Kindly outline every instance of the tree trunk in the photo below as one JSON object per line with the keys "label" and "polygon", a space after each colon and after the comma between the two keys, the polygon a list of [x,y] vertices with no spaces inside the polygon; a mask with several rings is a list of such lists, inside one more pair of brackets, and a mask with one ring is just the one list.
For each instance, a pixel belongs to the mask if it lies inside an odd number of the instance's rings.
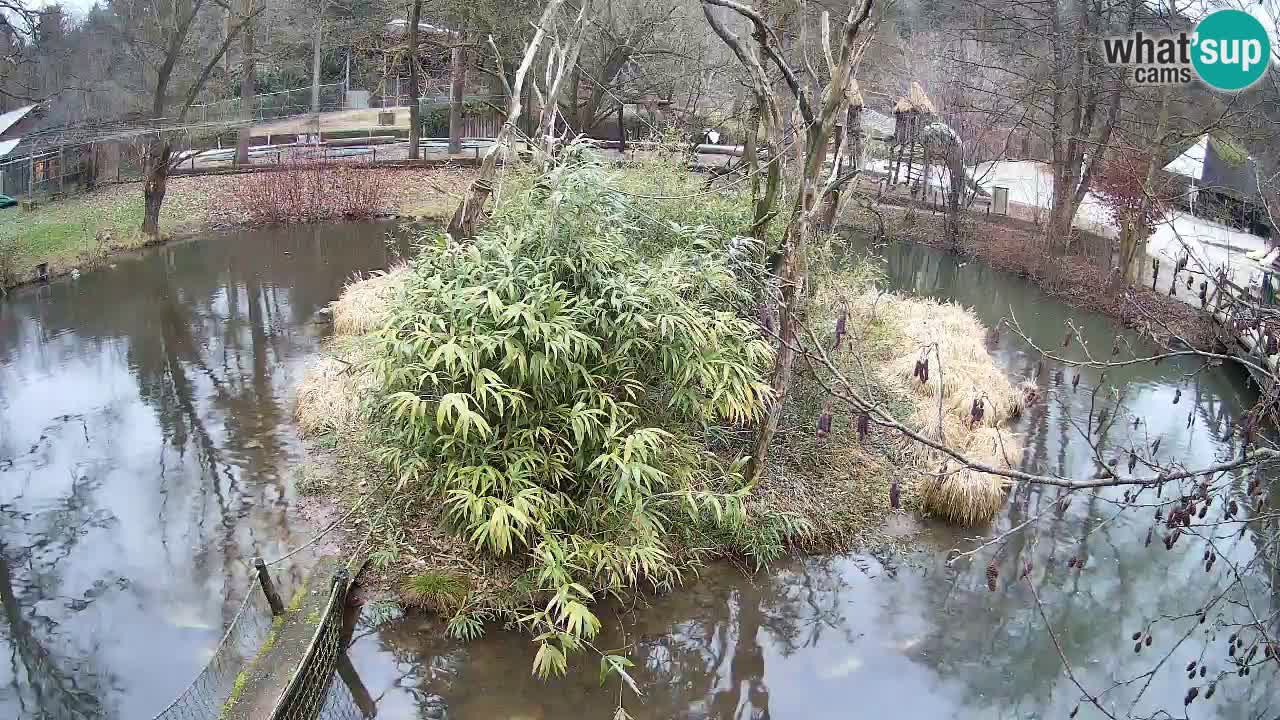
{"label": "tree trunk", "polygon": [[419,35],[419,29],[422,0],[413,0],[408,31],[408,42],[410,62],[410,79],[411,101],[409,107],[409,159],[416,160],[420,158],[420,139],[421,131],[419,114],[420,110],[420,86],[418,57]]}
{"label": "tree trunk", "polygon": [[1071,161],[1065,160],[1054,165],[1051,207],[1047,227],[1047,235],[1050,247],[1060,246],[1065,248],[1069,243],[1075,208],[1072,203],[1073,189],[1071,185],[1071,175],[1068,171],[1067,163]]}
{"label": "tree trunk", "polygon": [[474,237],[477,228],[485,220],[487,201],[492,193],[497,171],[497,156],[512,139],[523,110],[522,99],[525,78],[549,27],[564,0],[548,0],[538,23],[533,37],[526,46],[524,56],[517,70],[511,89],[507,117],[492,146],[484,157],[478,176],[471,184],[451,219],[447,229],[448,234],[455,242]]}
{"label": "tree trunk", "polygon": [[624,104],[619,103],[617,122],[618,122],[619,142],[620,151],[623,153],[625,159],[626,145],[626,135],[624,115]]}
{"label": "tree trunk", "polygon": [[811,125],[807,133],[807,150],[796,203],[784,235],[781,271],[778,275],[779,293],[777,333],[779,344],[771,386],[773,394],[766,419],[758,431],[751,459],[745,471],[745,477],[754,481],[762,473],[770,445],[779,425],[790,384],[795,357],[797,316],[800,312],[807,272],[806,246],[813,231],[812,221],[817,200],[817,184],[826,153],[827,131],[819,120]]}
{"label": "tree trunk", "polygon": [[960,233],[960,218],[961,202],[965,177],[963,148],[958,140],[945,146],[949,179],[949,191],[947,199],[947,235],[951,248],[959,247]]}
{"label": "tree trunk", "polygon": [[861,172],[865,159],[865,143],[862,125],[862,119],[863,105],[859,104],[851,104],[847,111],[847,117],[846,126],[849,130],[850,136],[849,155],[856,168]]}
{"label": "tree trunk", "polygon": [[321,50],[324,4],[322,3],[319,9],[314,28],[313,41],[312,76],[311,113],[318,115],[320,111],[320,88],[321,66]]}
{"label": "tree trunk", "polygon": [[1150,144],[1147,159],[1147,172],[1143,182],[1142,208],[1134,232],[1133,248],[1124,269],[1126,278],[1135,284],[1140,280],[1141,271],[1146,255],[1147,240],[1150,233],[1146,222],[1153,217],[1152,208],[1157,200],[1155,186],[1165,143],[1165,137],[1168,127],[1170,99],[1170,90],[1168,86],[1162,88],[1162,94],[1156,130]]}
{"label": "tree trunk", "polygon": [[462,148],[463,120],[466,59],[465,50],[462,46],[462,36],[460,32],[450,36],[453,44],[450,62],[450,77],[449,150],[450,154],[460,153]]}
{"label": "tree trunk", "polygon": [[144,216],[141,228],[142,233],[158,240],[160,234],[159,216],[167,188],[167,180],[172,145],[166,140],[157,139],[151,141],[147,152],[144,173]]}
{"label": "tree trunk", "polygon": [[241,119],[244,124],[238,130],[236,157],[235,161],[237,165],[247,165],[249,161],[249,148],[252,131],[252,124],[255,117],[256,73],[254,27],[251,19],[254,8],[254,0],[241,0],[241,14],[246,20],[242,32],[241,82],[240,83]]}
{"label": "tree trunk", "polygon": [[759,198],[760,181],[758,155],[757,149],[761,110],[759,99],[755,98],[748,113],[745,128],[744,146],[742,162],[750,179],[750,190],[753,203]]}

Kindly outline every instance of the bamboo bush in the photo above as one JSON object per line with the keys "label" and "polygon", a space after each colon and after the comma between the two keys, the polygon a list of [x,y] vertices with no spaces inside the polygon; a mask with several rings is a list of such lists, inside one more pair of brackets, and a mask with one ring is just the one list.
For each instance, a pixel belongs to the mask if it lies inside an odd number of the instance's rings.
{"label": "bamboo bush", "polygon": [[[707,230],[667,224],[668,251],[656,258],[643,255],[631,238],[641,232],[631,199],[609,187],[601,167],[581,159],[555,168],[544,176],[513,181],[509,195],[479,235],[462,245],[442,235],[421,248],[376,340],[371,369],[378,388],[370,419],[380,444],[374,455],[402,484],[443,507],[450,530],[476,548],[497,556],[525,556],[546,603],[518,617],[540,644],[534,670],[543,675],[565,672],[567,655],[595,636],[600,624],[588,605],[602,595],[643,587],[670,588],[687,566],[675,547],[689,527],[742,527],[749,490],[736,465],[705,450],[698,440],[708,425],[753,423],[761,416],[769,390],[763,377],[772,353],[755,323],[732,310],[746,300],[724,252],[707,253],[711,237]],[[480,623],[457,617],[453,626],[468,632]]]}

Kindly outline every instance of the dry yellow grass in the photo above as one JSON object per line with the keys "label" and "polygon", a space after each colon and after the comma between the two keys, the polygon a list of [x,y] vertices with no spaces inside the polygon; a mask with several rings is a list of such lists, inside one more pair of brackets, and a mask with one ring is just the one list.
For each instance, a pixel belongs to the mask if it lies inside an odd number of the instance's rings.
{"label": "dry yellow grass", "polygon": [[350,343],[337,343],[329,348],[329,354],[323,355],[305,369],[299,385],[295,417],[304,436],[310,437],[327,432],[344,432],[357,427],[361,418],[361,401],[372,388],[371,375],[361,367],[363,356],[358,346]]}
{"label": "dry yellow grass", "polygon": [[366,334],[379,328],[386,321],[389,302],[407,277],[408,265],[399,265],[384,273],[375,274],[370,277],[358,280],[348,285],[332,307],[335,333],[339,335],[357,336]]}
{"label": "dry yellow grass", "polygon": [[[876,313],[892,320],[898,353],[879,370],[883,382],[902,388],[912,398],[914,408],[908,421],[923,434],[942,441],[972,460],[996,467],[1016,468],[1022,459],[1022,441],[1006,429],[1008,422],[1022,413],[1024,397],[992,359],[984,346],[987,330],[970,311],[958,305],[925,299],[906,299],[889,296],[879,298]],[[925,447],[914,444],[907,454],[927,470],[920,492],[923,510],[961,525],[975,525],[990,521],[1003,506],[1007,482],[1001,477],[968,469]],[[926,382],[914,376],[916,362],[926,357],[930,366]],[[981,400],[985,409],[982,419],[974,423],[971,413],[975,400]]]}
{"label": "dry yellow grass", "polygon": [[390,303],[407,276],[408,265],[399,265],[386,272],[351,282],[332,305],[335,339],[327,348],[327,352],[307,367],[299,384],[295,417],[303,434],[309,436],[330,432],[343,432],[357,429],[361,420],[361,400],[372,392],[373,384],[372,376],[364,366],[366,347],[364,336],[381,327],[387,318]]}

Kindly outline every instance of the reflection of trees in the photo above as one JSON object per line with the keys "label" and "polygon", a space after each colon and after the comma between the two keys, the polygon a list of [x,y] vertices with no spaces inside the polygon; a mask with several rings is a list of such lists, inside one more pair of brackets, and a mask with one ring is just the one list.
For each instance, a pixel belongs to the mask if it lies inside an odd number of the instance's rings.
{"label": "reflection of trees", "polygon": [[[133,678],[105,679],[82,654],[69,630],[97,621],[76,616],[110,587],[58,589],[72,563],[78,576],[108,567],[145,567],[149,576],[130,578],[137,596],[177,602],[195,614],[191,625],[218,625],[217,611],[229,614],[240,592],[225,591],[232,575],[242,577],[239,561],[269,543],[293,543],[287,523],[283,466],[294,442],[289,423],[290,368],[315,349],[318,339],[308,324],[316,309],[333,299],[351,272],[386,266],[383,230],[374,228],[362,239],[357,227],[284,229],[164,247],[137,261],[121,261],[115,268],[12,293],[0,310],[0,492],[22,470],[28,486],[48,495],[83,465],[93,465],[95,477],[121,479],[106,487],[76,480],[72,495],[51,512],[44,498],[18,498],[0,508],[0,596],[6,616],[0,619],[0,647],[12,650],[15,689],[0,688],[0,717],[73,718],[101,716],[109,704],[149,709],[171,698],[108,698]],[[85,442],[58,443],[55,451],[28,456],[28,429],[52,417],[40,394],[83,414]],[[142,522],[154,522],[155,548],[119,564],[111,549],[130,546],[129,534],[101,522],[100,512],[85,508],[133,503]],[[121,428],[117,423],[140,405],[156,422]],[[110,638],[116,646],[144,645],[145,637]],[[173,648],[186,659],[198,647]]]}
{"label": "reflection of trees", "polygon": [[[721,720],[756,720],[773,716],[766,678],[766,664],[824,642],[853,642],[853,633],[844,614],[847,572],[856,572],[838,558],[814,558],[744,577],[724,566],[709,567],[707,575],[676,592],[654,599],[654,608],[604,618],[604,630],[594,645],[604,649],[627,647],[627,654],[636,664],[634,674],[646,697],[626,701],[639,717],[703,717]],[[389,692],[404,692],[417,703],[430,693],[442,693],[461,715],[485,716],[526,712],[547,697],[550,704],[569,694],[565,684],[582,686],[594,700],[592,710],[569,704],[579,717],[606,717],[615,692],[599,691],[593,659],[588,654],[572,659],[570,677],[544,684],[526,671],[532,655],[527,637],[494,629],[481,640],[462,645],[439,638],[439,624],[415,628],[420,619],[411,618],[379,633],[378,642],[393,657],[395,669],[372,684],[371,691],[382,702]],[[500,676],[504,690],[500,696],[467,697],[472,687],[491,687]],[[361,667],[366,682],[379,676],[375,670]]]}
{"label": "reflection of trees", "polygon": [[90,659],[74,657],[73,639],[59,635],[59,622],[49,614],[51,605],[60,605],[63,612],[82,611],[109,587],[100,579],[76,597],[63,596],[62,566],[87,529],[106,527],[114,518],[94,509],[92,482],[83,477],[74,482],[71,494],[36,512],[18,512],[8,505],[0,505],[0,524],[6,532],[0,538],[0,609],[3,617],[0,647],[8,646],[9,688],[0,690],[0,706],[13,705],[19,716],[33,720],[75,720],[101,717],[104,713],[103,685],[113,681],[96,669]]}

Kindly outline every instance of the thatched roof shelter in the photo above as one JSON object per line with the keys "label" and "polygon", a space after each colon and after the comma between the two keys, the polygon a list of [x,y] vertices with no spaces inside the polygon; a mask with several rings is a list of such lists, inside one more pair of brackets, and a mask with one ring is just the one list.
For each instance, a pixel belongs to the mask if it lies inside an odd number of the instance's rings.
{"label": "thatched roof shelter", "polygon": [[918,82],[913,81],[910,85],[908,94],[899,99],[894,108],[895,113],[917,112],[924,114],[936,114],[936,109]]}
{"label": "thatched roof shelter", "polygon": [[858,83],[856,79],[850,81],[850,85],[846,93],[849,103],[851,107],[860,108],[864,106],[864,99]]}

